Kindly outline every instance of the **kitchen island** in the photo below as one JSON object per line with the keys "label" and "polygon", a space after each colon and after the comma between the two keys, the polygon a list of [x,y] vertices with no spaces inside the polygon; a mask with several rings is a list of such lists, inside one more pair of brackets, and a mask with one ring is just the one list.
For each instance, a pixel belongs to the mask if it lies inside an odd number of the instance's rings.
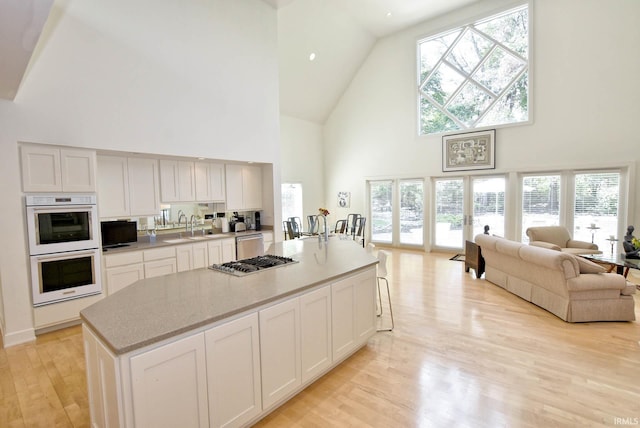
{"label": "kitchen island", "polygon": [[84,332],[92,425],[100,427],[121,426],[241,426],[255,422],[280,405],[363,346],[375,332],[375,266],[378,260],[353,241],[332,238],[328,244],[315,238],[274,243],[268,253],[293,258],[298,262],[240,277],[205,269],[201,269],[142,280],[81,311]]}

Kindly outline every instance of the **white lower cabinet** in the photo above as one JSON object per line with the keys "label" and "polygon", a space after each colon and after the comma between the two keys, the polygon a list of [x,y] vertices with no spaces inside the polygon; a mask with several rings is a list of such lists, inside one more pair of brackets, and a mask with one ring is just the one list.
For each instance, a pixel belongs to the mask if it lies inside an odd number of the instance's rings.
{"label": "white lower cabinet", "polygon": [[375,332],[375,288],[370,285],[375,282],[375,270],[368,270],[362,273],[345,278],[332,284],[332,326],[333,360],[339,360],[349,355]]}
{"label": "white lower cabinet", "polygon": [[180,272],[206,267],[208,262],[208,252],[207,243],[198,243],[196,244],[176,246],[176,253],[177,271]]}
{"label": "white lower cabinet", "polygon": [[313,379],[321,374],[332,364],[331,337],[331,290],[330,286],[326,286],[318,290],[311,292],[300,297],[301,341],[301,360],[302,382],[304,383]]}
{"label": "white lower cabinet", "polygon": [[257,312],[246,316],[211,329],[205,332],[205,337],[207,357],[207,372],[208,396],[211,427],[232,427],[244,425],[262,412],[260,368],[259,330]]}
{"label": "white lower cabinet", "polygon": [[235,238],[225,238],[219,239],[212,240],[207,243],[208,257],[208,265],[225,263],[236,259],[236,249]]}
{"label": "white lower cabinet", "polygon": [[259,315],[260,323],[260,347],[262,378],[262,389],[263,405],[265,409],[270,407],[298,388],[301,384],[300,335],[300,312],[299,299],[295,298],[260,311]]}
{"label": "white lower cabinet", "polygon": [[141,263],[137,263],[128,265],[109,268],[105,269],[105,274],[107,290],[107,295],[110,295],[144,278],[144,265]]}
{"label": "white lower cabinet", "polygon": [[209,427],[209,411],[207,396],[207,372],[204,334],[200,333],[176,341],[130,358],[131,375],[131,391],[134,423],[136,427]]}
{"label": "white lower cabinet", "polygon": [[165,248],[160,248],[143,251],[144,265],[144,272],[145,278],[150,278],[175,273],[177,272],[176,249],[173,247],[163,247]]}

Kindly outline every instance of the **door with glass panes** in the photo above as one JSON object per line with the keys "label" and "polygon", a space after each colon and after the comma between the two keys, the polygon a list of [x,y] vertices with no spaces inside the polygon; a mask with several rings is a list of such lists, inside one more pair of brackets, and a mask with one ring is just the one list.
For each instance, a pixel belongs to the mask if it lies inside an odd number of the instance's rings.
{"label": "door with glass panes", "polygon": [[432,245],[437,249],[461,251],[464,247],[465,240],[472,240],[477,234],[484,233],[486,229],[489,234],[504,236],[505,222],[505,176],[486,176],[468,177],[439,178],[433,179],[434,191],[434,211],[433,215],[434,223]]}
{"label": "door with glass panes", "polygon": [[391,179],[389,180],[376,180],[368,182],[371,232],[371,241],[375,243],[408,246],[423,246],[424,240],[424,179]]}

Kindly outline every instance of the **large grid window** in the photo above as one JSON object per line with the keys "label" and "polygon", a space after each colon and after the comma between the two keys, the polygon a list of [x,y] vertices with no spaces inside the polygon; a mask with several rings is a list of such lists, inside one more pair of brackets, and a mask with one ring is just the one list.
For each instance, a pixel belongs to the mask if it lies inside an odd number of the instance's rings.
{"label": "large grid window", "polygon": [[604,172],[602,173],[592,173],[576,174],[575,180],[574,225],[574,239],[594,242],[601,248],[608,246],[607,238],[617,236],[618,224],[620,185],[620,174],[616,172]]}
{"label": "large grid window", "polygon": [[555,226],[560,225],[560,175],[544,175],[540,176],[529,176],[523,177],[522,182],[522,242],[529,242],[525,232],[529,227],[546,226]]}
{"label": "large grid window", "polygon": [[421,135],[529,121],[529,6],[525,5],[497,15],[418,41],[419,81],[419,131]]}

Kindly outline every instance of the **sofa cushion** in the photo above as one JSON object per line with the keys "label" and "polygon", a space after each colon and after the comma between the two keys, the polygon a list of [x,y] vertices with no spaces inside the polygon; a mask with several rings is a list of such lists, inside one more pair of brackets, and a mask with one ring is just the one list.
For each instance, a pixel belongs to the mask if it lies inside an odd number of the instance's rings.
{"label": "sofa cushion", "polygon": [[530,245],[549,249],[557,251],[561,251],[561,247],[557,245],[551,243],[540,241],[534,241],[530,242]]}
{"label": "sofa cushion", "polygon": [[579,266],[580,274],[594,274],[603,273],[607,270],[602,266],[595,263],[582,257],[576,256],[577,261]]}

